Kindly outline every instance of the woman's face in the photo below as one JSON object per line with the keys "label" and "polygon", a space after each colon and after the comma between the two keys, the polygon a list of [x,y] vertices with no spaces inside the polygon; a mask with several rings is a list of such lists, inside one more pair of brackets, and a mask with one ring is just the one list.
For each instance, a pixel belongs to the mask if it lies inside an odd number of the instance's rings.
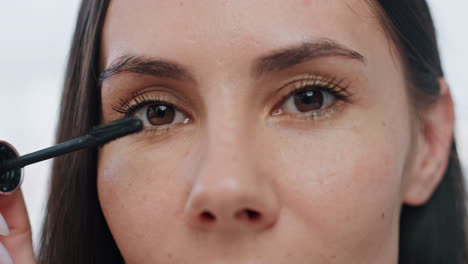
{"label": "woman's face", "polygon": [[115,240],[127,263],[303,263],[397,263],[399,214],[411,165],[413,128],[411,110],[397,53],[366,2],[358,0],[326,1],[238,0],[234,1],[112,0],[108,10],[103,33],[101,58],[102,76],[102,123],[133,115],[145,120],[144,132],[123,138],[105,146],[99,153],[98,192],[103,212]]}

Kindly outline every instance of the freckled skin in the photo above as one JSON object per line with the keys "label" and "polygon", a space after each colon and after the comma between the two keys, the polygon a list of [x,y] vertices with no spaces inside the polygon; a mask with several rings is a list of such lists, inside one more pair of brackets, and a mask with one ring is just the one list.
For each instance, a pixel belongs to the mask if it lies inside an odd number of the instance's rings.
{"label": "freckled skin", "polygon": [[[116,58],[127,53],[166,58],[186,65],[196,76],[196,85],[166,82],[192,109],[193,121],[166,134],[130,136],[107,145],[99,152],[98,181],[99,200],[113,236],[127,263],[266,263],[270,264],[285,263],[305,264],[316,263],[368,263],[397,264],[399,216],[412,146],[412,130],[409,107],[401,67],[393,62],[387,39],[364,1],[257,1],[241,0],[231,1],[113,0],[110,5],[104,27],[100,67],[105,68]],[[280,98],[274,94],[276,83],[315,69],[349,79],[355,100],[326,119],[306,122],[292,118],[275,121],[264,108],[273,106]],[[366,65],[344,58],[322,58],[280,73],[266,76],[260,81],[252,80],[248,70],[253,59],[269,51],[302,41],[305,37],[333,39],[363,54],[367,59]],[[102,112],[104,121],[119,118],[111,107],[140,87],[161,85],[161,81],[141,78],[128,74],[105,81],[102,92]],[[244,209],[258,213],[261,217],[254,221]],[[202,217],[207,211],[215,218],[209,221]]]}

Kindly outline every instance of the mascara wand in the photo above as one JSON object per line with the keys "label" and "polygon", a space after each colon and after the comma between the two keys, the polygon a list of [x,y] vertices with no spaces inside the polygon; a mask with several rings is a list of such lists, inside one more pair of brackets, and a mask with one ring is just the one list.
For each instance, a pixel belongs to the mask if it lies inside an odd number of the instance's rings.
{"label": "mascara wand", "polygon": [[63,155],[86,148],[90,148],[103,145],[119,138],[141,131],[143,127],[142,121],[137,118],[125,118],[110,123],[92,128],[87,135],[41,150],[22,156],[18,156],[12,146],[4,142],[0,142],[0,193],[6,194],[11,193],[17,189],[21,184],[23,176],[22,168],[28,165]]}

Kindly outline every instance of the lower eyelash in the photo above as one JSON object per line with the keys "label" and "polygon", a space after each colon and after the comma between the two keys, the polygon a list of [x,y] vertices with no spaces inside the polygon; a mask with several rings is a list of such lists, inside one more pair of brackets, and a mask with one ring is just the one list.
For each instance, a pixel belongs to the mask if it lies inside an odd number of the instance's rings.
{"label": "lower eyelash", "polygon": [[342,109],[343,104],[339,102],[338,102],[325,109],[308,113],[303,114],[297,118],[302,119],[316,121],[327,119],[331,117],[334,114]]}
{"label": "lower eyelash", "polygon": [[144,134],[145,136],[149,134],[153,135],[156,134],[164,134],[171,130],[171,128],[167,126],[168,127],[164,126],[166,127],[151,128],[147,129],[144,130]]}
{"label": "lower eyelash", "polygon": [[296,116],[295,118],[305,120],[314,120],[316,121],[329,118],[335,111],[341,110],[343,102],[349,102],[352,96],[348,89],[349,85],[345,83],[346,79],[339,79],[332,77],[311,75],[307,75],[298,80],[289,83],[293,87],[275,106],[274,111],[284,104],[286,100],[295,94],[312,90],[311,87],[319,91],[326,92],[334,96],[338,100],[343,101],[334,103],[326,109],[317,110],[300,114],[301,113],[293,114],[288,114],[289,119],[291,115]]}
{"label": "lower eyelash", "polygon": [[119,100],[119,105],[117,106],[113,105],[112,108],[115,111],[127,117],[133,116],[140,110],[146,106],[156,104],[160,104],[177,109],[177,111],[182,112],[188,118],[182,123],[178,123],[155,126],[145,126],[142,132],[145,135],[161,135],[166,134],[175,129],[179,125],[184,124],[184,125],[191,121],[191,117],[188,113],[169,101],[170,99],[165,99],[165,96],[160,95],[157,91],[152,90],[151,93],[136,92],[132,93],[132,97],[128,100],[121,98]]}

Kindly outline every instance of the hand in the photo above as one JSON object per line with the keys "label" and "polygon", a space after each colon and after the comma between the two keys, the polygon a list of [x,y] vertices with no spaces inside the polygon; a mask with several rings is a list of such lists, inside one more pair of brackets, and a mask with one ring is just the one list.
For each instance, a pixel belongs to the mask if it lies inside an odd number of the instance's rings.
{"label": "hand", "polygon": [[14,263],[19,264],[31,264],[36,263],[34,256],[32,244],[32,236],[30,224],[24,200],[21,189],[19,187],[14,193],[5,195],[0,194],[0,264],[10,264]]}
{"label": "hand", "polygon": [[31,229],[21,189],[19,189],[10,195],[0,195],[0,213],[4,216],[0,220],[0,263],[3,264],[17,263],[24,264],[30,264],[35,263],[32,245],[32,240]]}

